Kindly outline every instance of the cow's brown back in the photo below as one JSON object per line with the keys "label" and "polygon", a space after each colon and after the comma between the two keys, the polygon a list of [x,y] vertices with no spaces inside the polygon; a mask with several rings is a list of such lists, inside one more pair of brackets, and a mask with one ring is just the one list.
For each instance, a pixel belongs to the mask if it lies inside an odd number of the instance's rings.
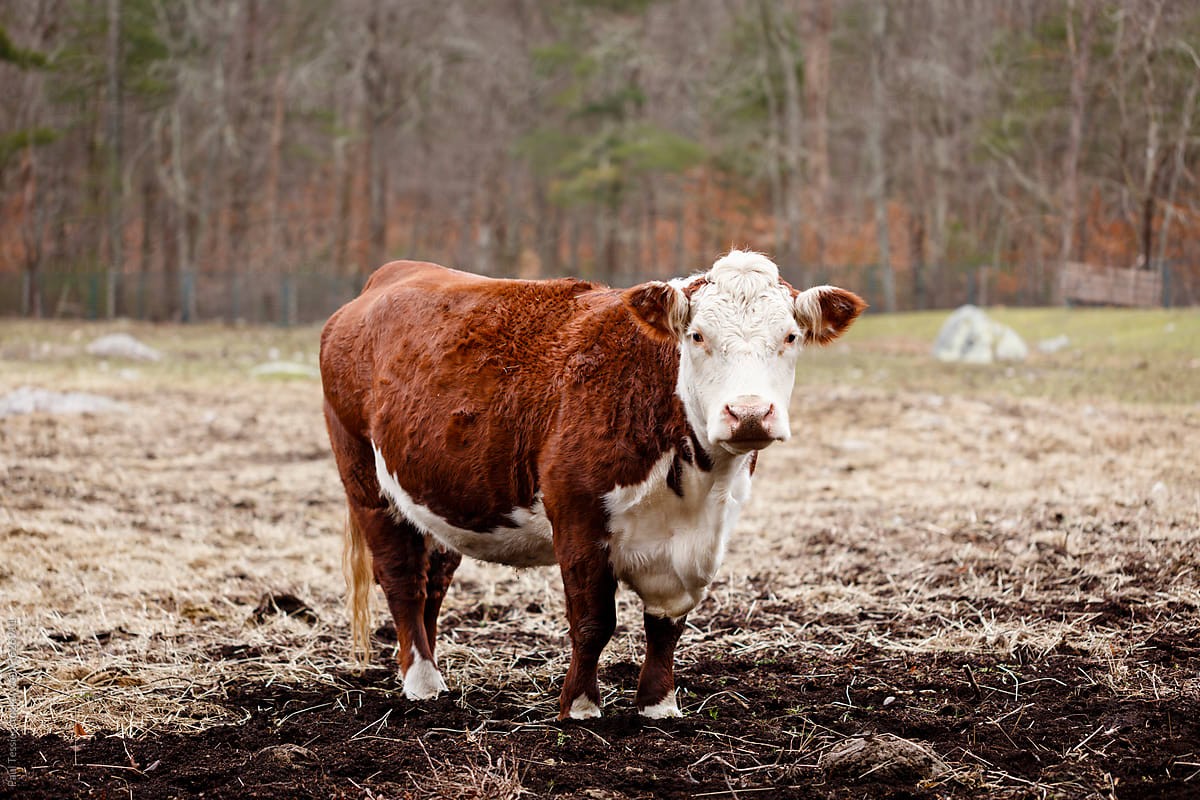
{"label": "cow's brown back", "polygon": [[373,273],[360,296],[333,315],[322,333],[321,366],[327,400],[348,432],[376,446],[386,457],[388,466],[412,499],[460,528],[483,532],[508,524],[512,509],[532,507],[538,487],[538,457],[543,444],[553,428],[563,389],[564,354],[572,349],[583,319],[604,315],[606,308],[619,312],[619,293],[574,280],[526,281],[488,279],[421,262],[394,262]]}

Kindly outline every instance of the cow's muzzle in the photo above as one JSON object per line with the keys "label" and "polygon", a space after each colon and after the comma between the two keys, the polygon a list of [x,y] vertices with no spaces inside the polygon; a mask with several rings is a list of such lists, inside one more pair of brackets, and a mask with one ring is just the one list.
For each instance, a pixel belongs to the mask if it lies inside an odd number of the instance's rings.
{"label": "cow's muzzle", "polygon": [[722,413],[723,420],[729,427],[729,436],[720,443],[736,451],[743,452],[762,449],[775,442],[785,438],[779,431],[778,421],[775,411],[775,405],[760,397],[751,395],[739,397],[724,406]]}

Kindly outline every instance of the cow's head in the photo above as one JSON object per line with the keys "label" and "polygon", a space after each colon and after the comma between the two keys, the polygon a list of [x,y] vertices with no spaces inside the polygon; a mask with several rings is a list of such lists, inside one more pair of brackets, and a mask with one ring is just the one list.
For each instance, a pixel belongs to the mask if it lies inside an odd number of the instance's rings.
{"label": "cow's head", "polygon": [[762,254],[735,250],[715,262],[709,272],[686,279],[643,284],[625,291],[624,301],[652,336],[676,340],[681,351],[677,389],[691,425],[700,437],[731,452],[746,453],[789,438],[788,404],[794,383],[797,358],[803,345],[828,343],[843,333],[867,305],[855,294],[833,286],[821,286],[799,292],[780,279],[776,265]]}

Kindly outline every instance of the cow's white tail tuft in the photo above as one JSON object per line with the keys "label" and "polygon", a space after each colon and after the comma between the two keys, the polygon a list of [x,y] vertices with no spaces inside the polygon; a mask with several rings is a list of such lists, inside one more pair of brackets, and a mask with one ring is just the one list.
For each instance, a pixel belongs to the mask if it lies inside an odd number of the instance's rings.
{"label": "cow's white tail tuft", "polygon": [[352,656],[357,661],[365,665],[370,659],[370,596],[372,585],[372,565],[371,556],[362,532],[356,523],[352,514],[348,514],[344,534],[342,561],[343,571],[347,586],[347,606],[350,617],[352,633]]}

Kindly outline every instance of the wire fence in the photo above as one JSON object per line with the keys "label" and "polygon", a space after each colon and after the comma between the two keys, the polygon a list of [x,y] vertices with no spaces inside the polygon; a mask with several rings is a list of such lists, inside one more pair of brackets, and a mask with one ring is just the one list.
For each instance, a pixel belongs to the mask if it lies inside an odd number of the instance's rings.
{"label": "wire fence", "polygon": [[255,324],[295,325],[320,321],[358,294],[366,276],[335,276],[319,273],[241,273],[229,271],[180,272],[175,274],[135,273],[113,276],[103,270],[47,270],[37,276],[35,293],[30,293],[30,278],[25,274],[0,274],[0,315],[30,315],[36,305],[42,317],[94,319],[106,317],[110,306],[117,316],[141,320],[194,322],[205,321],[240,321]]}
{"label": "wire fence", "polygon": [[[0,273],[0,316],[30,316],[35,312],[46,318],[101,319],[111,310],[117,316],[150,321],[238,321],[255,324],[297,325],[320,322],[359,293],[367,275],[332,275],[321,272],[247,272],[223,271],[137,272],[113,276],[103,269],[42,269],[32,288],[28,273]],[[986,266],[945,268],[930,276],[937,281],[918,299],[909,275],[896,286],[899,309],[949,308],[966,303],[981,305],[1035,305],[1048,303],[1049,294],[1045,287],[1036,292],[1016,278],[1016,271]],[[876,264],[784,270],[796,285],[838,284],[854,290],[866,298],[876,312],[883,309],[881,271]],[[1164,271],[1163,306],[1191,306],[1200,303],[1200,284],[1195,270],[1176,263]],[[617,282],[626,286],[655,276],[627,275]]]}

